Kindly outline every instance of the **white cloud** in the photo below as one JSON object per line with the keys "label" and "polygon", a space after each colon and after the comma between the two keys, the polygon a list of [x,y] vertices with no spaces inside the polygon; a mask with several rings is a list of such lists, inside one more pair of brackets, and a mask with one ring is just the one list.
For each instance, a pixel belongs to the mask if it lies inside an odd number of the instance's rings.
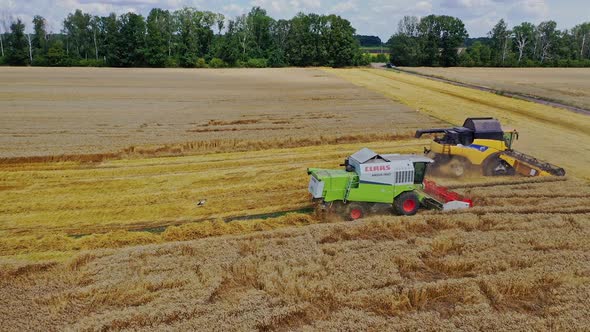
{"label": "white cloud", "polygon": [[470,9],[477,8],[486,7],[493,4],[493,1],[489,0],[447,0],[443,2],[443,6],[447,7],[448,8],[461,8]]}
{"label": "white cloud", "polygon": [[415,10],[421,13],[431,12],[432,10],[432,3],[428,1],[418,1],[414,7]]}
{"label": "white cloud", "polygon": [[321,4],[320,0],[301,0],[301,4],[302,3],[304,7],[309,8],[320,8],[321,6]]}
{"label": "white cloud", "polygon": [[[471,37],[475,37],[486,36],[488,31],[490,31],[495,24],[501,19],[493,15],[484,17],[478,17],[464,21],[465,24]],[[480,33],[476,35],[470,31],[480,31]]]}
{"label": "white cloud", "polygon": [[279,14],[283,13],[289,6],[286,1],[282,0],[255,0],[250,2],[251,7],[252,6],[258,6],[263,8],[267,10],[272,13]]}
{"label": "white cloud", "polygon": [[90,4],[94,3],[99,4],[110,4],[120,6],[127,5],[156,5],[160,3],[162,1],[156,0],[78,0],[77,2],[81,4]]}
{"label": "white cloud", "polygon": [[546,18],[549,12],[549,8],[547,4],[544,0],[523,0],[518,2],[514,9],[514,10],[519,11],[526,16],[533,18]]}
{"label": "white cloud", "polygon": [[246,9],[238,4],[232,3],[233,4],[226,5],[222,7],[222,10],[227,13],[231,13],[235,15],[239,15],[245,13],[246,11]]}
{"label": "white cloud", "polygon": [[331,11],[339,14],[351,11],[353,11],[357,10],[357,6],[355,1],[351,0],[350,0],[343,2],[339,2],[335,5],[331,7]]}

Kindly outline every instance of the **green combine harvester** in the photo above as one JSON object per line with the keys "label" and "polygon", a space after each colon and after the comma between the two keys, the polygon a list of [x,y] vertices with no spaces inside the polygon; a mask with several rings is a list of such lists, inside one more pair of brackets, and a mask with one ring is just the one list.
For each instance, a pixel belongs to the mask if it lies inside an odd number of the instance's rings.
{"label": "green combine harvester", "polygon": [[355,220],[363,217],[370,213],[396,212],[401,215],[414,215],[421,206],[426,208],[444,210],[444,211],[472,207],[471,201],[432,182],[424,179],[428,165],[434,161],[424,156],[391,154],[380,155],[367,148],[363,148],[345,159],[344,169],[326,169],[310,168],[306,171],[311,176],[308,189],[313,199],[323,211],[339,214],[350,220]]}

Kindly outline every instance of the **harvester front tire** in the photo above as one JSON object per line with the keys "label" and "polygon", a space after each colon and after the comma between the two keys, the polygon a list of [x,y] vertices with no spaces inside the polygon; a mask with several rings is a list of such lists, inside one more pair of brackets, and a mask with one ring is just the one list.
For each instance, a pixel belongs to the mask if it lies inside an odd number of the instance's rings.
{"label": "harvester front tire", "polygon": [[404,192],[396,197],[394,200],[394,207],[396,212],[401,215],[414,215],[418,211],[420,204],[418,197],[414,192]]}
{"label": "harvester front tire", "polygon": [[507,163],[496,155],[488,158],[484,163],[483,168],[483,172],[485,176],[511,176],[515,174],[514,168]]}
{"label": "harvester front tire", "polygon": [[450,174],[454,177],[459,178],[465,175],[466,171],[467,165],[465,161],[459,158],[453,158],[448,164]]}
{"label": "harvester front tire", "polygon": [[346,214],[346,219],[350,221],[354,221],[365,217],[366,215],[366,209],[360,204],[355,203],[351,203],[347,205]]}

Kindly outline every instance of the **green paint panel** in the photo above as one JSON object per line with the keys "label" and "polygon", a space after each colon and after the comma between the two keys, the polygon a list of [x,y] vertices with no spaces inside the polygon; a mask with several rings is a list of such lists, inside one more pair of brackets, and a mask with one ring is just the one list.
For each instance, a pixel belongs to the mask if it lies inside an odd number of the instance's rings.
{"label": "green paint panel", "polygon": [[354,172],[347,172],[344,170],[308,169],[308,173],[312,175],[317,179],[325,182],[323,194],[324,201],[328,202],[337,201],[342,201],[345,199],[346,191],[351,181],[350,190],[347,201],[367,202],[378,203],[393,203],[395,197],[404,192],[422,188],[423,184],[395,185],[367,183],[359,183],[359,176]]}
{"label": "green paint panel", "polygon": [[358,188],[352,188],[349,195],[348,200],[351,201],[365,202],[388,203],[392,203],[394,196],[394,186],[390,185],[372,184],[364,183],[358,184]]}

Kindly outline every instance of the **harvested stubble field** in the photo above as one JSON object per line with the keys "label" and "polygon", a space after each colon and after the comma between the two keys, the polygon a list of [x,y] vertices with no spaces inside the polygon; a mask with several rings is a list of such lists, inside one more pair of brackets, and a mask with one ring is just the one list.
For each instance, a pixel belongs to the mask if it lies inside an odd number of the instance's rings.
{"label": "harvested stubble field", "polygon": [[0,86],[0,157],[44,156],[90,154],[111,154],[122,150],[128,155],[152,145],[152,149],[166,153],[190,150],[209,151],[213,148],[224,148],[229,151],[245,149],[243,140],[254,140],[257,145],[283,146],[286,140],[318,142],[328,139],[357,137],[357,141],[371,141],[371,135],[382,134],[408,135],[417,127],[440,123],[407,107],[368,90],[359,88],[322,71],[313,69],[233,69],[211,70],[78,68],[4,68],[0,69],[1,78]]}
{"label": "harvested stubble field", "polygon": [[[590,209],[584,205],[590,198],[589,187],[574,179],[546,179],[542,181],[504,180],[461,189],[461,183],[454,186],[473,197],[478,208],[453,214],[425,213],[412,217],[371,217],[359,222],[311,225],[237,236],[223,236],[191,241],[119,249],[86,251],[65,262],[18,263],[4,266],[0,280],[0,294],[5,301],[0,308],[0,325],[9,330],[37,329],[54,330],[136,330],[399,330],[583,330],[589,325],[590,293]],[[231,228],[229,224],[218,224],[218,234]],[[293,224],[301,221],[302,216],[288,216]],[[183,232],[183,239],[190,239],[190,233]]]}
{"label": "harvested stubble field", "polygon": [[[140,147],[124,153],[103,154],[99,162],[88,162],[73,149],[73,156],[40,159],[12,158],[0,164],[0,241],[0,327],[7,330],[163,330],[549,330],[580,330],[590,325],[590,239],[590,188],[588,184],[588,119],[578,114],[461,88],[408,75],[376,70],[301,70],[336,82],[343,89],[369,95],[407,118],[402,130],[461,123],[465,116],[492,115],[522,131],[516,148],[566,167],[569,177],[529,179],[523,177],[447,179],[436,180],[475,200],[475,209],[451,213],[424,211],[413,217],[374,216],[358,222],[319,222],[312,215],[297,213],[265,219],[223,221],[233,217],[307,208],[305,167],[337,167],[343,157],[364,145],[383,152],[419,152],[428,141],[407,139],[383,127],[377,132],[360,132],[347,138],[331,136],[320,145],[319,136],[301,141],[286,130],[283,138],[272,138],[261,144],[260,137],[248,136],[238,147],[225,143],[199,145],[146,140],[157,147]],[[374,91],[370,92],[338,80],[338,76]],[[343,118],[343,126],[353,126],[353,118]],[[205,197],[208,202],[201,208],[194,204]],[[572,154],[571,139],[577,144],[578,154]],[[234,149],[251,151],[209,153]],[[365,129],[370,123],[355,122]]]}
{"label": "harvested stubble field", "polygon": [[458,82],[473,84],[490,88],[499,91],[512,92],[537,97],[548,100],[555,101],[585,109],[590,110],[590,68],[463,68],[459,67],[449,68],[417,67],[403,69],[427,75],[448,79]]}

